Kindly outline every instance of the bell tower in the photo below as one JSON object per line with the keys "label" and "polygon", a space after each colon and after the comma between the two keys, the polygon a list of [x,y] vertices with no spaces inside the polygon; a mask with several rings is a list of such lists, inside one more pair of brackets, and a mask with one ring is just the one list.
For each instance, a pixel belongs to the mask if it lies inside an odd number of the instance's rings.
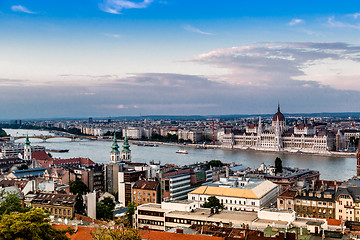
{"label": "bell tower", "polygon": [[31,147],[30,142],[28,136],[28,134],[27,134],[24,147],[24,159],[27,160],[31,160]]}
{"label": "bell tower", "polygon": [[113,143],[111,147],[112,149],[110,153],[110,163],[112,164],[116,164],[114,163],[120,162],[120,155],[119,146],[117,142],[116,136],[116,132],[114,132]]}
{"label": "bell tower", "polygon": [[131,154],[130,145],[129,145],[126,131],[125,130],[125,135],[122,152],[122,161],[131,161]]}

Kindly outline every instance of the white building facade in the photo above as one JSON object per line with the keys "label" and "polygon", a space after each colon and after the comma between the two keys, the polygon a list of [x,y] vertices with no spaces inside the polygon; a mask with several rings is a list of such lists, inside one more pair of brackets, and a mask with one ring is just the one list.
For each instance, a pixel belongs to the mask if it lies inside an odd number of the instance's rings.
{"label": "white building facade", "polygon": [[279,193],[279,186],[267,180],[254,180],[242,178],[221,178],[220,181],[206,186],[201,186],[188,194],[188,200],[197,202],[199,208],[209,197],[214,196],[219,199],[227,210],[236,211],[240,210],[247,211],[258,211],[262,208],[275,206],[277,197]]}

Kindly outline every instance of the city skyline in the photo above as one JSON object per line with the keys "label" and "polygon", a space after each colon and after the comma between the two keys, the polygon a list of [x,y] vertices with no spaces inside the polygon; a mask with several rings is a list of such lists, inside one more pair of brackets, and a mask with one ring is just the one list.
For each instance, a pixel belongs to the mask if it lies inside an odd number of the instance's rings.
{"label": "city skyline", "polygon": [[283,1],[269,2],[222,1],[154,0],[131,1],[127,0],[112,0],[66,1],[58,2],[41,0],[31,1],[21,0],[17,1],[1,0],[0,5],[0,46],[2,50],[0,76],[1,119],[20,118],[102,117],[111,116],[166,115],[272,114],[279,102],[286,113],[301,112],[305,113],[320,112],[360,112],[360,107],[356,100],[360,90],[359,76],[360,28],[360,3],[353,1],[319,1],[315,3],[308,1],[291,2]]}

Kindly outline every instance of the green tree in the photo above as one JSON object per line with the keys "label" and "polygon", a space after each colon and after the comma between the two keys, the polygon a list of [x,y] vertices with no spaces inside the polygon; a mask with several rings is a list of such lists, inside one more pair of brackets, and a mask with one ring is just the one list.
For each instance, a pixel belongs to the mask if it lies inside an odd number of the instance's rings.
{"label": "green tree", "polygon": [[282,173],[283,172],[282,161],[278,156],[275,160],[275,174],[280,173]]}
{"label": "green tree", "polygon": [[36,208],[24,213],[17,212],[3,215],[0,220],[0,239],[5,240],[21,239],[22,240],[64,240],[69,239],[66,235],[66,233],[72,234],[73,230],[69,228],[64,230],[59,230],[54,228],[50,223],[49,217],[49,213],[46,213],[43,209]]}
{"label": "green tree", "polygon": [[80,180],[81,179],[76,179],[75,181],[71,181],[70,184],[70,192],[74,194],[75,195],[80,194],[82,195],[89,192],[89,190],[85,183]]}
{"label": "green tree", "polygon": [[105,197],[101,202],[96,204],[96,215],[98,219],[102,219],[107,220],[113,219],[113,212],[115,205],[115,203],[112,198],[109,197]]}
{"label": "green tree", "polygon": [[82,214],[80,215],[84,215],[86,214],[85,207],[83,199],[83,194],[85,194],[89,192],[89,190],[87,186],[79,179],[74,180],[76,181],[71,181],[70,184],[70,192],[76,195],[75,204],[75,213]]}
{"label": "green tree", "polygon": [[212,167],[222,167],[224,164],[219,160],[210,160],[212,161],[208,162],[208,164],[207,164],[209,168]]}
{"label": "green tree", "polygon": [[111,222],[103,225],[100,225],[95,231],[91,232],[91,234],[94,240],[140,240],[142,239],[140,234],[138,230],[127,226],[122,223],[120,224]]}
{"label": "green tree", "polygon": [[0,137],[7,137],[7,133],[1,128],[0,129]]}
{"label": "green tree", "polygon": [[210,196],[204,203],[202,206],[202,207],[207,208],[215,208],[217,207],[219,209],[224,209],[224,206],[221,202],[220,204],[220,200],[214,196]]}
{"label": "green tree", "polygon": [[136,203],[134,202],[129,202],[127,206],[127,209],[125,213],[125,217],[127,220],[131,228],[132,225],[133,227],[133,216],[135,213],[136,207]]}
{"label": "green tree", "polygon": [[23,212],[27,210],[23,208],[21,202],[19,198],[19,193],[17,193],[14,191],[9,192],[5,192],[3,189],[0,193],[0,199],[4,199],[3,200],[0,205],[0,215],[6,214],[10,214],[13,212]]}
{"label": "green tree", "polygon": [[75,200],[75,213],[82,215],[86,215],[86,207],[83,200],[83,195],[79,193],[76,197]]}

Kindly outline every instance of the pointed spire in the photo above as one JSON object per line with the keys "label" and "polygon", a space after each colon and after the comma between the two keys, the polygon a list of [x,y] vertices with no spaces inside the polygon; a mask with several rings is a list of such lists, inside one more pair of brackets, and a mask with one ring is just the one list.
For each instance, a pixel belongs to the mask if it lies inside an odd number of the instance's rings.
{"label": "pointed spire", "polygon": [[119,145],[117,144],[116,133],[115,131],[114,134],[112,147],[112,151],[110,152],[119,152],[119,151],[118,148],[119,150]]}
{"label": "pointed spire", "polygon": [[25,145],[29,146],[30,144],[29,138],[27,133],[26,137],[25,144]]}
{"label": "pointed spire", "polygon": [[125,135],[123,145],[123,150],[126,151],[130,150],[130,148],[129,150],[130,146],[128,142],[127,133],[125,130]]}
{"label": "pointed spire", "polygon": [[280,106],[278,102],[278,112],[280,112]]}

